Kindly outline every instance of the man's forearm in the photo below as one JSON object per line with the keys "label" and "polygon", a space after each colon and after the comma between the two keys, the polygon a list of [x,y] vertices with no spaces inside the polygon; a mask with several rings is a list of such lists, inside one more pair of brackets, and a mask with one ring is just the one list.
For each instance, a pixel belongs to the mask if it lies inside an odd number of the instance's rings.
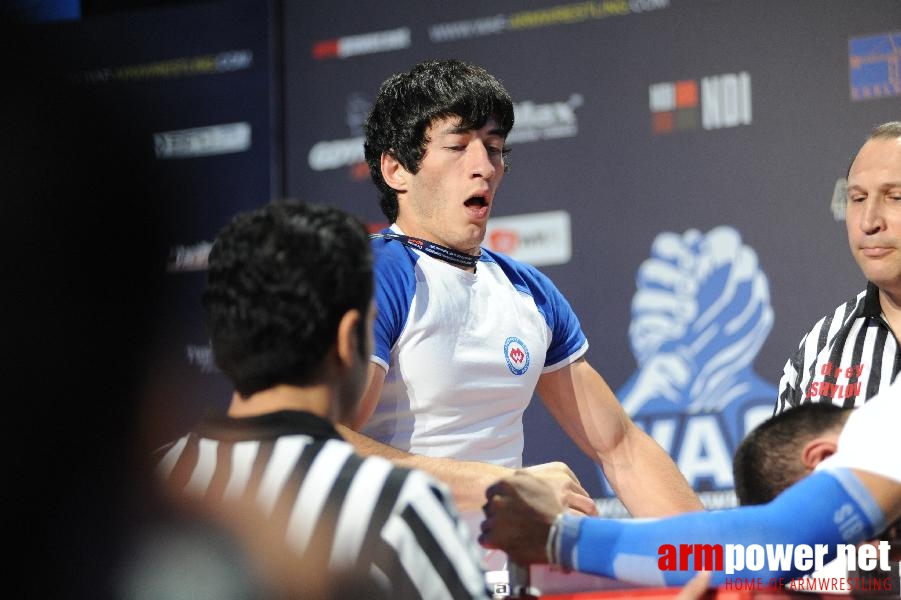
{"label": "man's forearm", "polygon": [[485,501],[485,489],[494,481],[512,474],[513,470],[507,467],[474,461],[467,461],[418,455],[403,451],[378,441],[341,425],[337,425],[340,434],[355,447],[356,451],[363,456],[381,456],[390,460],[398,466],[423,470],[449,486],[458,510],[464,511],[478,509]]}
{"label": "man's forearm", "polygon": [[612,453],[604,457],[602,464],[606,478],[629,512],[636,517],[661,517],[692,511],[703,510],[704,506],[670,457],[651,437],[633,425],[625,438]]}

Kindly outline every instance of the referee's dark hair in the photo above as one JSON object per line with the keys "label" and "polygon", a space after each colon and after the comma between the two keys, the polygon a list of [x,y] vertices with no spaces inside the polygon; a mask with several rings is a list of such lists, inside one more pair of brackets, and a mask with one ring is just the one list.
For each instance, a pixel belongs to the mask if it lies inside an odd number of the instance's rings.
{"label": "referee's dark hair", "polygon": [[511,97],[500,81],[483,68],[460,60],[428,60],[415,65],[411,70],[393,75],[381,85],[364,127],[365,134],[364,149],[372,180],[379,190],[381,210],[391,223],[396,221],[398,213],[397,192],[385,182],[381,172],[381,159],[383,152],[391,155],[409,172],[414,174],[419,171],[427,143],[426,130],[434,120],[454,116],[461,117],[460,126],[466,129],[480,129],[491,117],[506,136],[512,128],[514,121],[514,111]]}
{"label": "referee's dark hair", "polygon": [[737,449],[733,459],[733,472],[736,495],[740,505],[754,505],[767,503],[808,473],[808,467],[804,464],[801,454],[804,448],[809,442],[830,432],[840,432],[852,409],[825,402],[821,403],[808,402],[786,410],[763,422],[745,437]]}
{"label": "referee's dark hair", "polygon": [[317,383],[324,374],[320,370],[321,363],[336,340],[339,322],[347,311],[357,309],[361,315],[357,332],[360,355],[366,359],[369,322],[367,316],[373,293],[372,262],[368,233],[359,221],[337,208],[291,200],[280,200],[238,215],[219,233],[210,251],[207,287],[202,297],[215,362],[243,398],[279,384],[303,386]]}

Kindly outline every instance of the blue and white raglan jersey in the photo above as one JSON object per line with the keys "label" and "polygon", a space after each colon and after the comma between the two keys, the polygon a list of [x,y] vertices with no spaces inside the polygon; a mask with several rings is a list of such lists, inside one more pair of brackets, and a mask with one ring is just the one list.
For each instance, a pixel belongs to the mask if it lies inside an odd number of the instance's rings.
{"label": "blue and white raglan jersey", "polygon": [[587,352],[588,343],[571,306],[550,280],[533,267],[483,248],[474,274],[406,247],[400,241],[377,238],[372,241],[375,260],[376,297],[375,346],[372,360],[387,370],[380,401],[362,432],[389,445],[421,455],[488,462],[511,467],[521,467],[523,444],[522,414],[529,403],[540,375],[569,365]]}

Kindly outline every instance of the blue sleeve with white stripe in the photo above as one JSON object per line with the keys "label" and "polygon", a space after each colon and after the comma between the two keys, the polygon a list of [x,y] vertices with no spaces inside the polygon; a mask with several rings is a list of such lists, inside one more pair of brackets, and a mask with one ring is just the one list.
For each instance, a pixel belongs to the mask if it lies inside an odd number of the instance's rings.
{"label": "blue sleeve with white stripe", "polygon": [[[763,547],[764,555],[778,544],[808,545],[827,544],[826,563],[834,557],[838,544],[853,544],[873,537],[885,528],[884,515],[876,502],[857,477],[848,468],[814,473],[788,489],[768,504],[717,511],[689,513],[663,519],[621,520],[565,516],[559,556],[564,567],[646,585],[683,585],[697,573],[693,555],[684,570],[662,570],[663,546],[672,545],[678,552],[681,545],[721,545],[725,554],[731,550],[737,552],[736,545],[742,545],[742,558],[748,546],[756,544]],[[791,578],[804,574],[793,561],[766,560],[760,570],[737,568],[731,573],[713,569],[712,585],[721,585],[731,578]]]}

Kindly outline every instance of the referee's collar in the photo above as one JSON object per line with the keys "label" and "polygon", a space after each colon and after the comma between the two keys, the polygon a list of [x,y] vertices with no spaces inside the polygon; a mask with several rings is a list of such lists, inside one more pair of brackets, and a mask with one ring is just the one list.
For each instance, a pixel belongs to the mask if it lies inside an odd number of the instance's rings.
{"label": "referee's collar", "polygon": [[343,439],[338,433],[332,422],[310,412],[295,410],[283,410],[254,416],[237,418],[224,415],[206,416],[197,427],[197,433],[206,438],[237,442],[249,440],[272,439],[288,435],[307,435],[316,439]]}
{"label": "referee's collar", "polygon": [[861,316],[868,317],[881,317],[882,311],[879,296],[879,287],[868,281],[863,305],[861,311]]}

